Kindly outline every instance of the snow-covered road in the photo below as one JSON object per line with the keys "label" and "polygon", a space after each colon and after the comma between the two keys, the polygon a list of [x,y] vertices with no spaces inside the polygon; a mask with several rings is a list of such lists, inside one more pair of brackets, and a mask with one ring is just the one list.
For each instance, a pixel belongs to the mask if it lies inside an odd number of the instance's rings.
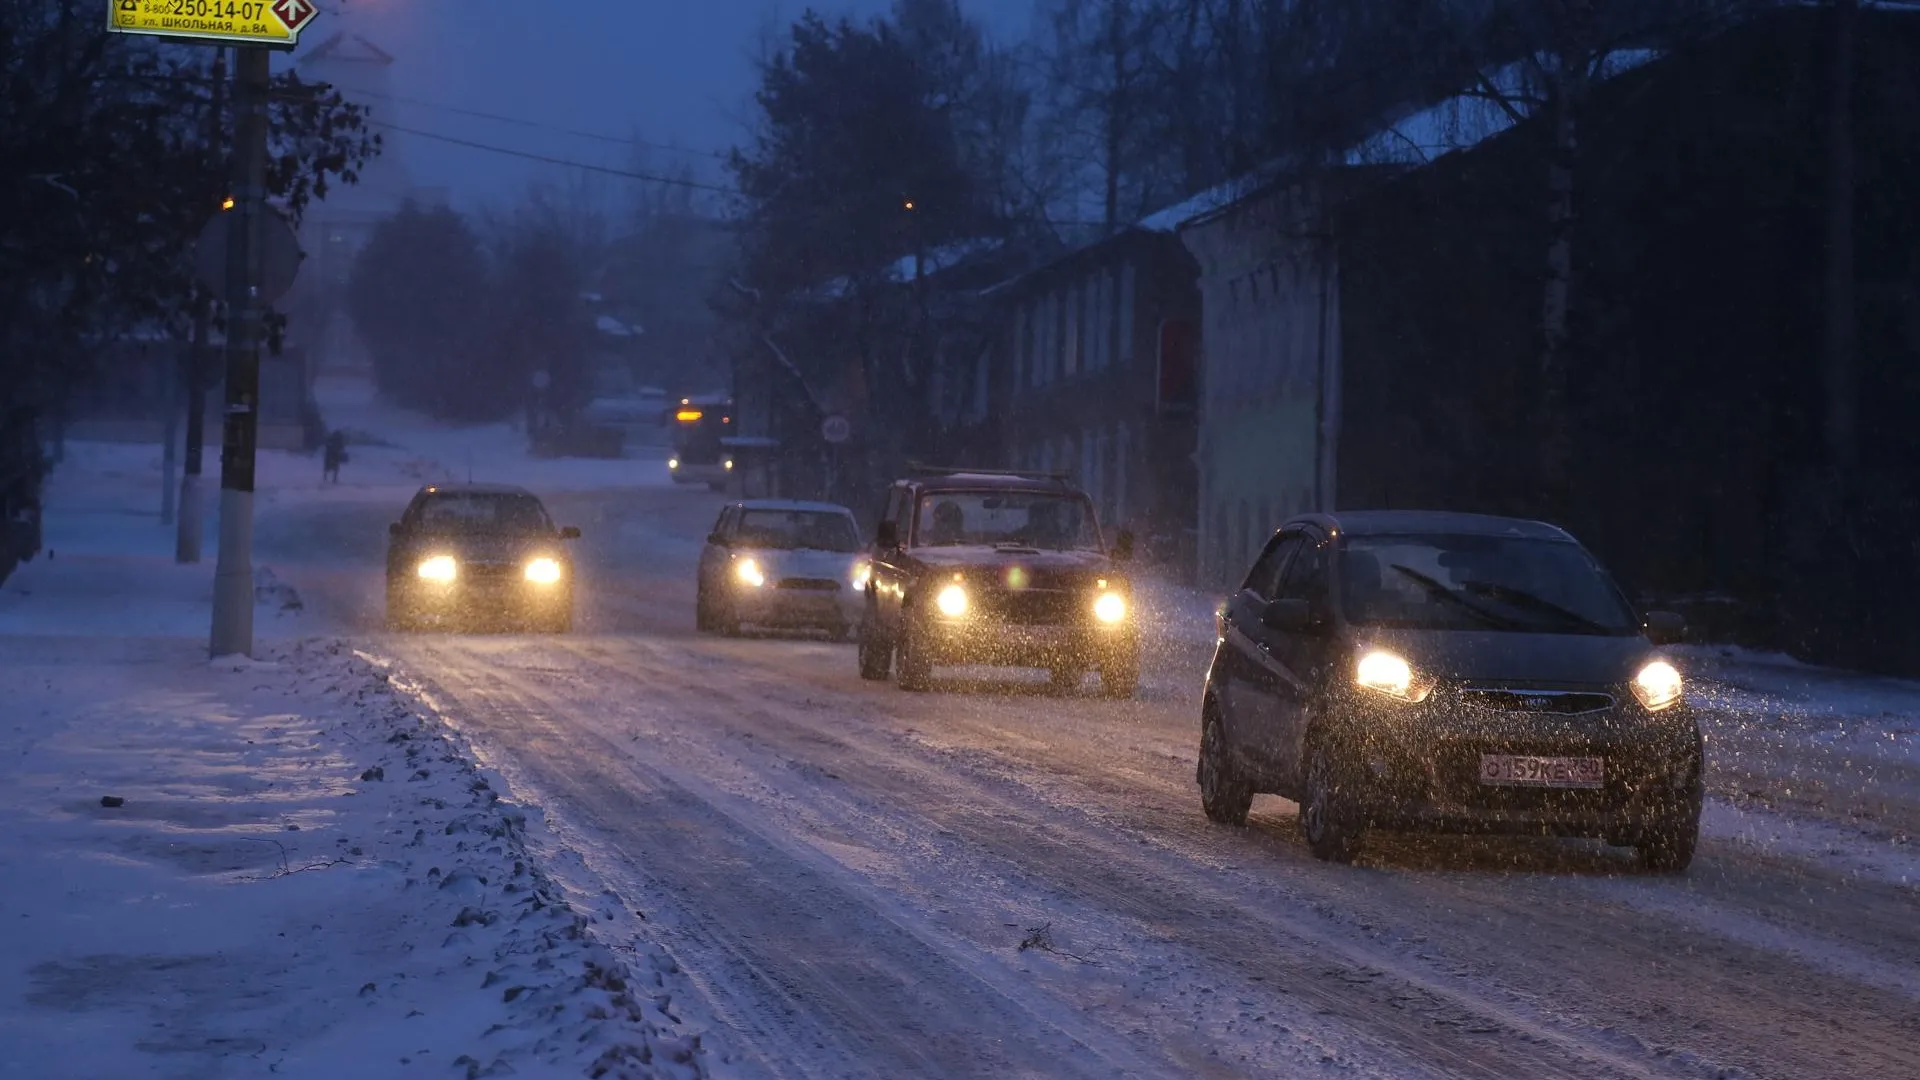
{"label": "snow-covered road", "polygon": [[[667,945],[710,999],[705,1005],[770,1076],[897,1076],[1848,1077],[1920,1078],[1920,882],[1899,758],[1889,758],[1876,821],[1814,814],[1791,794],[1804,766],[1757,705],[1729,696],[1715,717],[1714,746],[1756,746],[1719,785],[1740,798],[1713,803],[1702,857],[1685,879],[1638,877],[1622,853],[1568,842],[1378,837],[1360,868],[1315,863],[1298,839],[1290,803],[1261,799],[1246,831],[1208,826],[1193,788],[1194,704],[1205,651],[1181,639],[1161,647],[1140,702],[1053,697],[1037,685],[971,678],[919,696],[857,679],[850,647],[793,639],[710,640],[692,635],[691,563],[717,502],[703,493],[638,488],[554,496],[555,516],[584,527],[582,632],[570,638],[390,636],[374,633],[383,509],[340,505],[262,522],[262,551],[307,597],[397,666],[524,798],[540,803],[561,849],[548,854],[579,889],[612,889],[635,930]],[[1863,786],[1831,773],[1819,782],[1858,795]]]}

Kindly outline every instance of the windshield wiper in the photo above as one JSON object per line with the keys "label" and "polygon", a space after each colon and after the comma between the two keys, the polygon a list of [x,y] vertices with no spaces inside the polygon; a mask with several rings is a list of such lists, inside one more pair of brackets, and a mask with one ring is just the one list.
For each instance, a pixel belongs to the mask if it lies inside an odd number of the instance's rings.
{"label": "windshield wiper", "polygon": [[1604,634],[1613,632],[1603,624],[1572,611],[1527,591],[1500,584],[1478,581],[1462,581],[1462,587],[1477,595],[1483,595],[1560,620],[1566,624],[1578,627],[1591,633]]}
{"label": "windshield wiper", "polygon": [[1473,602],[1434,578],[1404,565],[1390,563],[1390,569],[1402,574],[1420,586],[1435,598],[1450,602],[1490,626],[1512,630],[1523,629],[1522,625],[1495,612],[1490,611]]}

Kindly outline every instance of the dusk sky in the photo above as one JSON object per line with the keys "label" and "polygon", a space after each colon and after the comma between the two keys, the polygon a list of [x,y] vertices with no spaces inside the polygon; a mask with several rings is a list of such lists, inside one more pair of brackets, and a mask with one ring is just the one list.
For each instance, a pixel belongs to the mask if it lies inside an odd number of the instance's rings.
{"label": "dusk sky", "polygon": [[[322,14],[303,34],[306,49],[343,30],[362,35],[397,58],[390,77],[396,102],[369,101],[387,123],[524,152],[624,168],[633,168],[633,149],[610,140],[631,136],[686,149],[649,149],[652,170],[686,161],[704,180],[723,181],[718,152],[740,141],[751,103],[757,46],[769,29],[783,29],[809,5],[793,0],[546,0],[320,0]],[[417,185],[449,188],[462,206],[511,199],[533,179],[576,173],[499,154],[401,135],[404,157]],[[1032,21],[1033,0],[962,0],[999,41],[1023,38]],[[812,6],[826,13],[865,15],[886,11],[888,0],[825,0]],[[533,123],[517,124],[467,115],[454,109],[496,114]],[[611,195],[624,181],[608,178]]]}

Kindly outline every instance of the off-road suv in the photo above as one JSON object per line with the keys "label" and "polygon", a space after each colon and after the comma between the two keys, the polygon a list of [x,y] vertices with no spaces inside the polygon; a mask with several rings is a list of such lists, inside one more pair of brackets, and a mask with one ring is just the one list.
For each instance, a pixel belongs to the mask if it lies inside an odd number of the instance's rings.
{"label": "off-road suv", "polygon": [[1087,671],[1098,671],[1109,697],[1132,697],[1139,681],[1139,634],[1132,591],[1123,569],[1132,557],[1133,537],[1123,530],[1107,548],[1090,498],[1062,476],[1048,474],[918,468],[891,486],[876,537],[859,638],[859,667],[864,679],[884,680],[894,671],[903,690],[927,690],[935,664],[1045,668],[1062,691],[1077,688]]}

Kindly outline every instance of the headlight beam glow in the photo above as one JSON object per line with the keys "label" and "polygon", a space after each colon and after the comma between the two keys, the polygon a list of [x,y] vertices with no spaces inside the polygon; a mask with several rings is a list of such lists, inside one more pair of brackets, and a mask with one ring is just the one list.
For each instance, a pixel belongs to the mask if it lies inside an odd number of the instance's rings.
{"label": "headlight beam glow", "polygon": [[1094,604],[1093,610],[1097,620],[1105,624],[1116,624],[1123,621],[1127,615],[1127,603],[1120,594],[1108,591],[1099,595]]}
{"label": "headlight beam glow", "polygon": [[765,586],[766,578],[764,573],[755,560],[747,558],[739,561],[735,568],[735,576],[739,582],[753,588],[759,588]]}
{"label": "headlight beam glow", "polygon": [[454,581],[458,575],[458,567],[454,557],[447,555],[436,555],[423,560],[417,567],[417,575],[424,580],[444,583]]}
{"label": "headlight beam glow", "polygon": [[949,584],[940,590],[935,599],[936,608],[941,614],[950,618],[958,618],[965,615],[969,606],[969,600],[965,590],[960,584]]}
{"label": "headlight beam glow", "polygon": [[1355,681],[1358,686],[1404,701],[1415,703],[1425,700],[1431,689],[1430,685],[1421,685],[1408,662],[1399,656],[1383,650],[1375,650],[1360,656],[1355,669]]}
{"label": "headlight beam glow", "polygon": [[1681,675],[1671,664],[1663,660],[1655,660],[1646,664],[1635,677],[1632,686],[1634,694],[1649,711],[1661,711],[1679,702],[1685,693]]}
{"label": "headlight beam glow", "polygon": [[550,557],[541,556],[534,558],[527,563],[524,572],[525,579],[530,582],[545,585],[559,583],[564,573],[558,561]]}

